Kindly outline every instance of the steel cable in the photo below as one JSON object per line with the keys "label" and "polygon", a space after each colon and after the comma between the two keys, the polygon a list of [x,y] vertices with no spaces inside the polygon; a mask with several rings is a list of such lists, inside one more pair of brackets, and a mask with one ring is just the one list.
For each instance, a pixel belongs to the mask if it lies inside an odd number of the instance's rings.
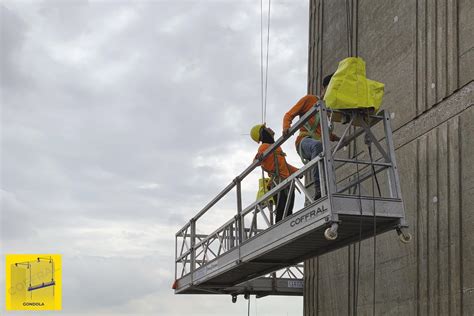
{"label": "steel cable", "polygon": [[375,316],[376,314],[376,259],[376,222],[375,199],[375,181],[377,185],[379,196],[381,196],[381,192],[380,188],[373,163],[373,157],[371,148],[371,144],[368,144],[368,148],[370,160],[371,163],[373,176],[371,178],[372,188],[373,210],[373,236],[374,240],[373,253],[373,315]]}
{"label": "steel cable", "polygon": [[351,0],[346,0],[345,2],[346,16],[346,29],[347,49],[347,54],[349,58],[352,54],[351,50],[352,42],[352,5],[348,2]]}
{"label": "steel cable", "polygon": [[267,38],[266,55],[266,59],[265,80],[265,91],[264,112],[264,123],[266,120],[266,113],[268,94],[268,82],[269,62],[269,51],[270,31],[271,11],[271,0],[269,0],[268,3],[268,15],[267,22],[268,20],[267,27]]}

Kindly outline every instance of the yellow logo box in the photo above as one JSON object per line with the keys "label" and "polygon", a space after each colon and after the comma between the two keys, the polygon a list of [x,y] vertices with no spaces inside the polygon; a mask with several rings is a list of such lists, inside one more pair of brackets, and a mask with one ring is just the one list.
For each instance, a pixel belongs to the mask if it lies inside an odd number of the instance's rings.
{"label": "yellow logo box", "polygon": [[62,304],[62,268],[61,255],[55,254],[11,254],[6,256],[6,306],[7,310],[61,310]]}

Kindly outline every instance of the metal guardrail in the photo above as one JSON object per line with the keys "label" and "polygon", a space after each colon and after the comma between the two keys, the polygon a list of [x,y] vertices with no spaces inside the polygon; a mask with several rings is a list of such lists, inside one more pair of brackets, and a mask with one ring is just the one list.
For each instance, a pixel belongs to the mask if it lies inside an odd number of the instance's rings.
{"label": "metal guardrail", "polygon": [[[307,195],[308,200],[313,201],[300,179],[307,172],[317,164],[321,164],[321,159],[312,161],[293,175],[283,181],[277,186],[268,192],[257,201],[253,203],[246,208],[242,210],[242,200],[241,183],[255,168],[259,167],[261,162],[280,146],[292,135],[296,132],[313,116],[317,113],[318,109],[317,104],[291,127],[287,136],[283,136],[276,140],[263,154],[260,160],[256,160],[239,175],[228,185],[182,228],[177,232],[175,237],[176,249],[175,255],[176,261],[175,280],[203,265],[220,255],[237,246],[244,241],[272,225],[272,212],[270,208],[266,207],[268,200],[289,186],[292,187],[296,186]],[[204,237],[196,233],[196,225],[198,220],[234,188],[236,188],[237,194],[237,213],[235,217],[227,222],[210,234]],[[245,217],[253,211],[252,227],[245,227]],[[257,229],[256,221],[259,214],[267,227]],[[182,264],[181,270],[177,268],[179,264]]]}
{"label": "metal guardrail", "polygon": [[[193,266],[193,259],[195,264],[193,268],[198,268],[237,246],[246,240],[254,237],[273,225],[273,211],[268,201],[274,197],[281,191],[289,187],[291,191],[295,186],[302,192],[309,203],[313,203],[314,199],[301,181],[301,179],[306,173],[312,171],[317,164],[322,169],[322,158],[318,157],[293,174],[256,201],[252,203],[232,219],[227,222],[210,234],[203,238],[199,235],[194,235],[195,239],[193,242],[192,224],[186,225],[184,230],[180,230],[176,236],[176,241],[178,245],[181,237],[181,247],[179,253],[177,253],[176,262],[183,264],[180,273],[176,276],[179,278],[190,272]],[[283,217],[285,219],[288,209],[288,202]],[[321,181],[321,187],[325,187],[324,181]]]}

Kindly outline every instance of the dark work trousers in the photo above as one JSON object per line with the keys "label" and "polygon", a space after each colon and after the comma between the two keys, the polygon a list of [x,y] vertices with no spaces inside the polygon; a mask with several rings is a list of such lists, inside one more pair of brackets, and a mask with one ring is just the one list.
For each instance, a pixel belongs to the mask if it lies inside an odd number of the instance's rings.
{"label": "dark work trousers", "polygon": [[[276,222],[279,222],[283,218],[285,207],[286,202],[288,198],[289,191],[289,187],[287,187],[287,188],[281,191],[280,192],[277,197],[276,216]],[[294,188],[290,195],[289,208],[288,206],[287,216],[291,215],[294,205],[294,197],[295,199]]]}

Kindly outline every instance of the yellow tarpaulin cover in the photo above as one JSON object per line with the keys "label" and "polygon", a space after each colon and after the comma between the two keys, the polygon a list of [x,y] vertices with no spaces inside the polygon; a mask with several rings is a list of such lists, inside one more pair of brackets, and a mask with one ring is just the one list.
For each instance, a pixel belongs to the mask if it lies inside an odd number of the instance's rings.
{"label": "yellow tarpaulin cover", "polygon": [[337,109],[373,108],[376,113],[381,105],[384,92],[384,84],[376,81],[371,80],[366,78],[366,69],[364,60],[359,57],[350,57],[341,61],[328,86],[324,99],[328,108]]}

